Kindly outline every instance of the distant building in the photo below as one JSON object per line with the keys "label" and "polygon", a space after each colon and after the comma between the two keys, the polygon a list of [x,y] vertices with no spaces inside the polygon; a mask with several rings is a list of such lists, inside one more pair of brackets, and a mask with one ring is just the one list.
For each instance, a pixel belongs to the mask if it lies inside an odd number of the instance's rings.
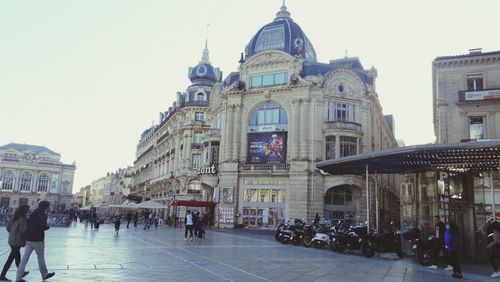
{"label": "distant building", "polygon": [[471,49],[469,53],[464,55],[446,56],[437,57],[433,62],[433,106],[434,128],[437,143],[454,143],[464,141],[486,139],[500,139],[500,51],[490,52],[483,52],[479,49]]}
{"label": "distant building", "polygon": [[132,167],[118,169],[115,173],[109,173],[105,176],[95,180],[88,186],[81,189],[81,192],[86,194],[82,203],[83,206],[96,206],[116,204],[120,204],[125,197],[129,194],[133,179]]}
{"label": "distant building", "polygon": [[0,147],[0,207],[17,207],[21,205],[29,205],[35,209],[39,200],[46,200],[50,202],[50,209],[61,209],[70,208],[72,201],[72,190],[74,178],[74,173],[76,169],[75,164],[65,164],[61,162],[59,154],[43,146],[11,143]]}

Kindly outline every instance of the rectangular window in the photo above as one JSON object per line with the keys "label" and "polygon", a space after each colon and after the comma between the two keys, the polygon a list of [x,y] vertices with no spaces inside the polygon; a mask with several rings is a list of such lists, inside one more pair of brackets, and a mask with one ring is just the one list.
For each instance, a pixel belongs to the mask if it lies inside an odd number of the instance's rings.
{"label": "rectangular window", "polygon": [[218,164],[219,156],[219,147],[217,146],[212,146],[211,149],[212,150],[211,155],[211,163],[214,164]]}
{"label": "rectangular window", "polygon": [[328,121],[334,121],[351,122],[355,122],[356,120],[355,106],[351,104],[334,102],[329,102],[328,105]]}
{"label": "rectangular window", "polygon": [[285,72],[280,72],[282,73],[277,73],[267,74],[261,75],[251,76],[250,81],[250,88],[266,87],[267,86],[279,85],[286,84],[287,82],[287,73]]}
{"label": "rectangular window", "polygon": [[354,155],[358,154],[357,153],[357,139],[356,137],[344,136],[340,136],[340,157],[344,157]]}
{"label": "rectangular window", "polygon": [[0,198],[0,208],[5,208],[9,207],[10,202],[10,198],[8,197],[4,197]]}
{"label": "rectangular window", "polygon": [[24,205],[28,205],[28,198],[20,198],[19,201],[19,206]]}
{"label": "rectangular window", "polygon": [[200,169],[201,165],[201,155],[197,154],[193,154],[192,157],[192,169],[196,170]]}
{"label": "rectangular window", "polygon": [[200,133],[196,132],[195,134],[194,132],[193,143],[198,145],[202,144],[202,133]]}
{"label": "rectangular window", "polygon": [[483,90],[483,79],[482,75],[469,75],[471,76],[467,76],[467,90],[470,91],[479,91]]}
{"label": "rectangular window", "polygon": [[204,121],[204,113],[202,112],[195,112],[195,121]]}
{"label": "rectangular window", "polygon": [[471,117],[473,116],[469,117],[469,139],[473,139],[477,140],[486,138],[485,137],[485,128],[484,117]]}
{"label": "rectangular window", "polygon": [[326,139],[326,160],[336,159],[335,158],[335,136],[327,136]]}

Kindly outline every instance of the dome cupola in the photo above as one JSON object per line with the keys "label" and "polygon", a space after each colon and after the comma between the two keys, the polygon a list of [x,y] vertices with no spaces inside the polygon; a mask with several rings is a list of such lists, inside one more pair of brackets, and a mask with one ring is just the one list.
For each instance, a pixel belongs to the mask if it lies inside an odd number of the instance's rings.
{"label": "dome cupola", "polygon": [[303,57],[306,61],[313,62],[317,62],[315,50],[307,37],[299,25],[292,20],[283,0],[283,4],[276,16],[274,21],[262,27],[253,37],[245,48],[245,53],[247,59],[257,53],[268,50],[280,50],[290,54],[290,55]]}
{"label": "dome cupola", "polygon": [[207,45],[207,40],[204,48],[201,60],[197,66],[189,68],[189,77],[190,81],[194,84],[205,84],[207,83],[212,84],[215,82],[219,81],[221,74],[219,69],[214,67],[210,64],[209,57],[209,51]]}

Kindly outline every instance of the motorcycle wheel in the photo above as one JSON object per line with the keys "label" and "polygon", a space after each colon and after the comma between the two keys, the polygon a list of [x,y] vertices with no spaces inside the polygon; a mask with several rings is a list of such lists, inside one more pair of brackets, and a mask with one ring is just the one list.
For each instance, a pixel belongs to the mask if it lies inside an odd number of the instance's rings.
{"label": "motorcycle wheel", "polygon": [[311,247],[312,245],[312,237],[307,235],[306,235],[302,238],[302,242],[305,247]]}
{"label": "motorcycle wheel", "polygon": [[274,238],[275,236],[275,240],[277,241],[280,241],[280,233],[278,232],[276,232]]}
{"label": "motorcycle wheel", "polygon": [[361,247],[362,251],[362,252],[364,256],[369,258],[373,257],[375,253],[375,249],[367,244],[363,244],[362,249]]}
{"label": "motorcycle wheel", "polygon": [[433,252],[431,248],[418,248],[417,251],[417,259],[419,262],[421,264],[425,266],[429,266],[432,264],[433,258],[432,259]]}
{"label": "motorcycle wheel", "polygon": [[346,247],[344,244],[338,241],[334,241],[332,244],[332,250],[336,252],[343,253],[345,251]]}

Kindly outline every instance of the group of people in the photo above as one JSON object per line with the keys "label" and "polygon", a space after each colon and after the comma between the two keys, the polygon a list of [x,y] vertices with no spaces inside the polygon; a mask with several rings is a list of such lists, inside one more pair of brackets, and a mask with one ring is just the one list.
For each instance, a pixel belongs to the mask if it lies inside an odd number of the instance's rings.
{"label": "group of people", "polygon": [[[24,270],[34,249],[37,255],[39,268],[41,274],[42,280],[48,279],[56,274],[53,272],[48,272],[45,262],[44,253],[45,246],[44,243],[44,232],[49,229],[47,222],[47,214],[50,205],[48,201],[40,201],[37,208],[28,216],[30,208],[28,205],[22,205],[17,208],[13,216],[8,223],[6,227],[9,234],[8,241],[11,251],[0,275],[0,281],[12,281],[5,276],[14,260],[17,267],[16,282],[23,282],[25,276],[30,272]],[[20,248],[25,247],[24,255],[21,260],[21,255]]]}
{"label": "group of people", "polygon": [[196,240],[197,238],[201,239],[205,239],[205,231],[204,227],[206,226],[207,222],[207,217],[206,215],[200,216],[200,212],[198,211],[192,212],[189,210],[187,210],[184,222],[185,224],[185,236],[184,240],[187,240],[187,236],[189,231],[191,241]]}
{"label": "group of people", "polygon": [[[460,262],[460,257],[462,249],[462,238],[458,226],[453,222],[451,222],[446,225],[440,220],[439,216],[435,216],[435,230],[436,242],[433,257],[434,259],[433,264],[428,268],[433,269],[438,269],[438,260],[443,257],[447,265],[446,270],[453,271],[452,277],[457,278],[463,278]],[[500,277],[500,272],[498,268],[497,261],[500,261],[500,222],[496,221],[488,223],[487,234],[492,234],[491,242],[488,243],[487,247],[489,260],[494,272],[491,275],[491,277]]]}

